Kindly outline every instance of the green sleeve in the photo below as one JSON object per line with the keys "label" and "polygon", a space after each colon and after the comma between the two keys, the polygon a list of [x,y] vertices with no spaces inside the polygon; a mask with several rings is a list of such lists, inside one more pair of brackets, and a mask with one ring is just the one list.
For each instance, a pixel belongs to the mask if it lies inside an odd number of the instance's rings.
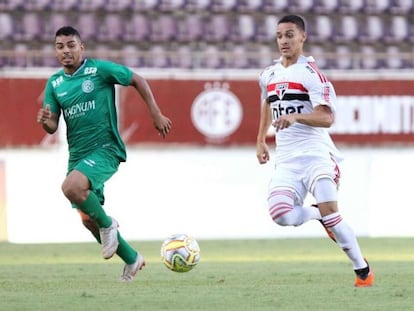
{"label": "green sleeve", "polygon": [[132,78],[133,74],[132,70],[127,67],[123,65],[108,61],[100,60],[99,63],[99,71],[102,75],[103,79],[112,84],[119,84],[125,86],[130,85]]}
{"label": "green sleeve", "polygon": [[52,78],[51,78],[47,81],[44,95],[43,106],[43,107],[47,107],[45,106],[48,105],[50,106],[50,109],[53,113],[60,114],[60,106],[56,99],[54,91],[54,89],[51,82],[52,80]]}

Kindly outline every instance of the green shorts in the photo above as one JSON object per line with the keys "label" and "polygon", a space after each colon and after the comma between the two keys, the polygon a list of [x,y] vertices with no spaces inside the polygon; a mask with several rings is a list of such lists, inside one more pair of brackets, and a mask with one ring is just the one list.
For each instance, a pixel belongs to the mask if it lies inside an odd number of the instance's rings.
{"label": "green shorts", "polygon": [[[109,149],[102,148],[96,150],[89,154],[79,161],[73,165],[69,167],[68,174],[73,170],[77,170],[83,174],[89,179],[91,186],[90,190],[94,192],[98,197],[102,206],[104,203],[104,183],[108,180],[117,172],[120,162],[118,157]],[[74,209],[78,206],[73,205]]]}

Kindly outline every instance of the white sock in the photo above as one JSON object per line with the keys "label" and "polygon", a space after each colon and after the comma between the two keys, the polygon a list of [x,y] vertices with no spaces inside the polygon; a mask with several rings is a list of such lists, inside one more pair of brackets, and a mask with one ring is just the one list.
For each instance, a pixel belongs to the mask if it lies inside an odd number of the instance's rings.
{"label": "white sock", "polygon": [[350,259],[353,265],[353,270],[358,269],[365,268],[367,265],[362,254],[360,249],[359,244],[354,233],[351,228],[347,225],[338,212],[322,217],[322,220],[326,227],[332,230],[335,235],[338,244]]}

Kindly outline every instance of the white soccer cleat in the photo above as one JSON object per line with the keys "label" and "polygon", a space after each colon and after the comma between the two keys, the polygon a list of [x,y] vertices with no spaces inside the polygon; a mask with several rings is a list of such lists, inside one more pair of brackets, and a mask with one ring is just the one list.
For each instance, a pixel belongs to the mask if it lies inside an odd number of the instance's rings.
{"label": "white soccer cleat", "polygon": [[140,254],[138,252],[137,257],[135,262],[131,264],[125,264],[122,275],[121,274],[120,281],[123,282],[129,282],[133,281],[138,271],[145,267],[145,261],[144,257]]}
{"label": "white soccer cleat", "polygon": [[106,228],[100,228],[99,230],[102,249],[102,254],[104,259],[109,259],[115,254],[119,244],[118,239],[118,230],[117,228],[119,227],[118,223],[115,219],[111,217],[112,221],[112,223],[110,227]]}

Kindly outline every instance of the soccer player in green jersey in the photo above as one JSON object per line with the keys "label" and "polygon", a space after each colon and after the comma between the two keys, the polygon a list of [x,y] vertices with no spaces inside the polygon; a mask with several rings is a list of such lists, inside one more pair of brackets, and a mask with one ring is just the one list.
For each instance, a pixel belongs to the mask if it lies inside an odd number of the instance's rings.
{"label": "soccer player in green jersey", "polygon": [[43,106],[38,111],[37,120],[46,132],[53,134],[58,128],[59,118],[62,113],[67,129],[67,140],[69,148],[69,155],[67,175],[62,185],[62,191],[74,208],[80,212],[83,223],[92,233],[101,245],[103,258],[109,259],[116,253],[125,263],[121,277],[121,281],[129,281],[133,280],[137,272],[145,266],[144,257],[134,249],[123,239],[118,231],[118,224],[115,219],[107,215],[103,208],[104,200],[104,184],[117,170],[120,163],[126,161],[126,150],[118,130],[115,102],[115,85],[131,86],[135,88],[145,103],[147,107],[155,128],[163,138],[167,135],[171,128],[172,123],[170,119],[163,115],[146,80],[125,66],[107,61],[95,59],[87,59],[83,57],[84,45],[78,31],[72,27],[66,25],[57,31],[55,37],[55,48],[56,56],[63,68],[48,79],[45,88]]}

